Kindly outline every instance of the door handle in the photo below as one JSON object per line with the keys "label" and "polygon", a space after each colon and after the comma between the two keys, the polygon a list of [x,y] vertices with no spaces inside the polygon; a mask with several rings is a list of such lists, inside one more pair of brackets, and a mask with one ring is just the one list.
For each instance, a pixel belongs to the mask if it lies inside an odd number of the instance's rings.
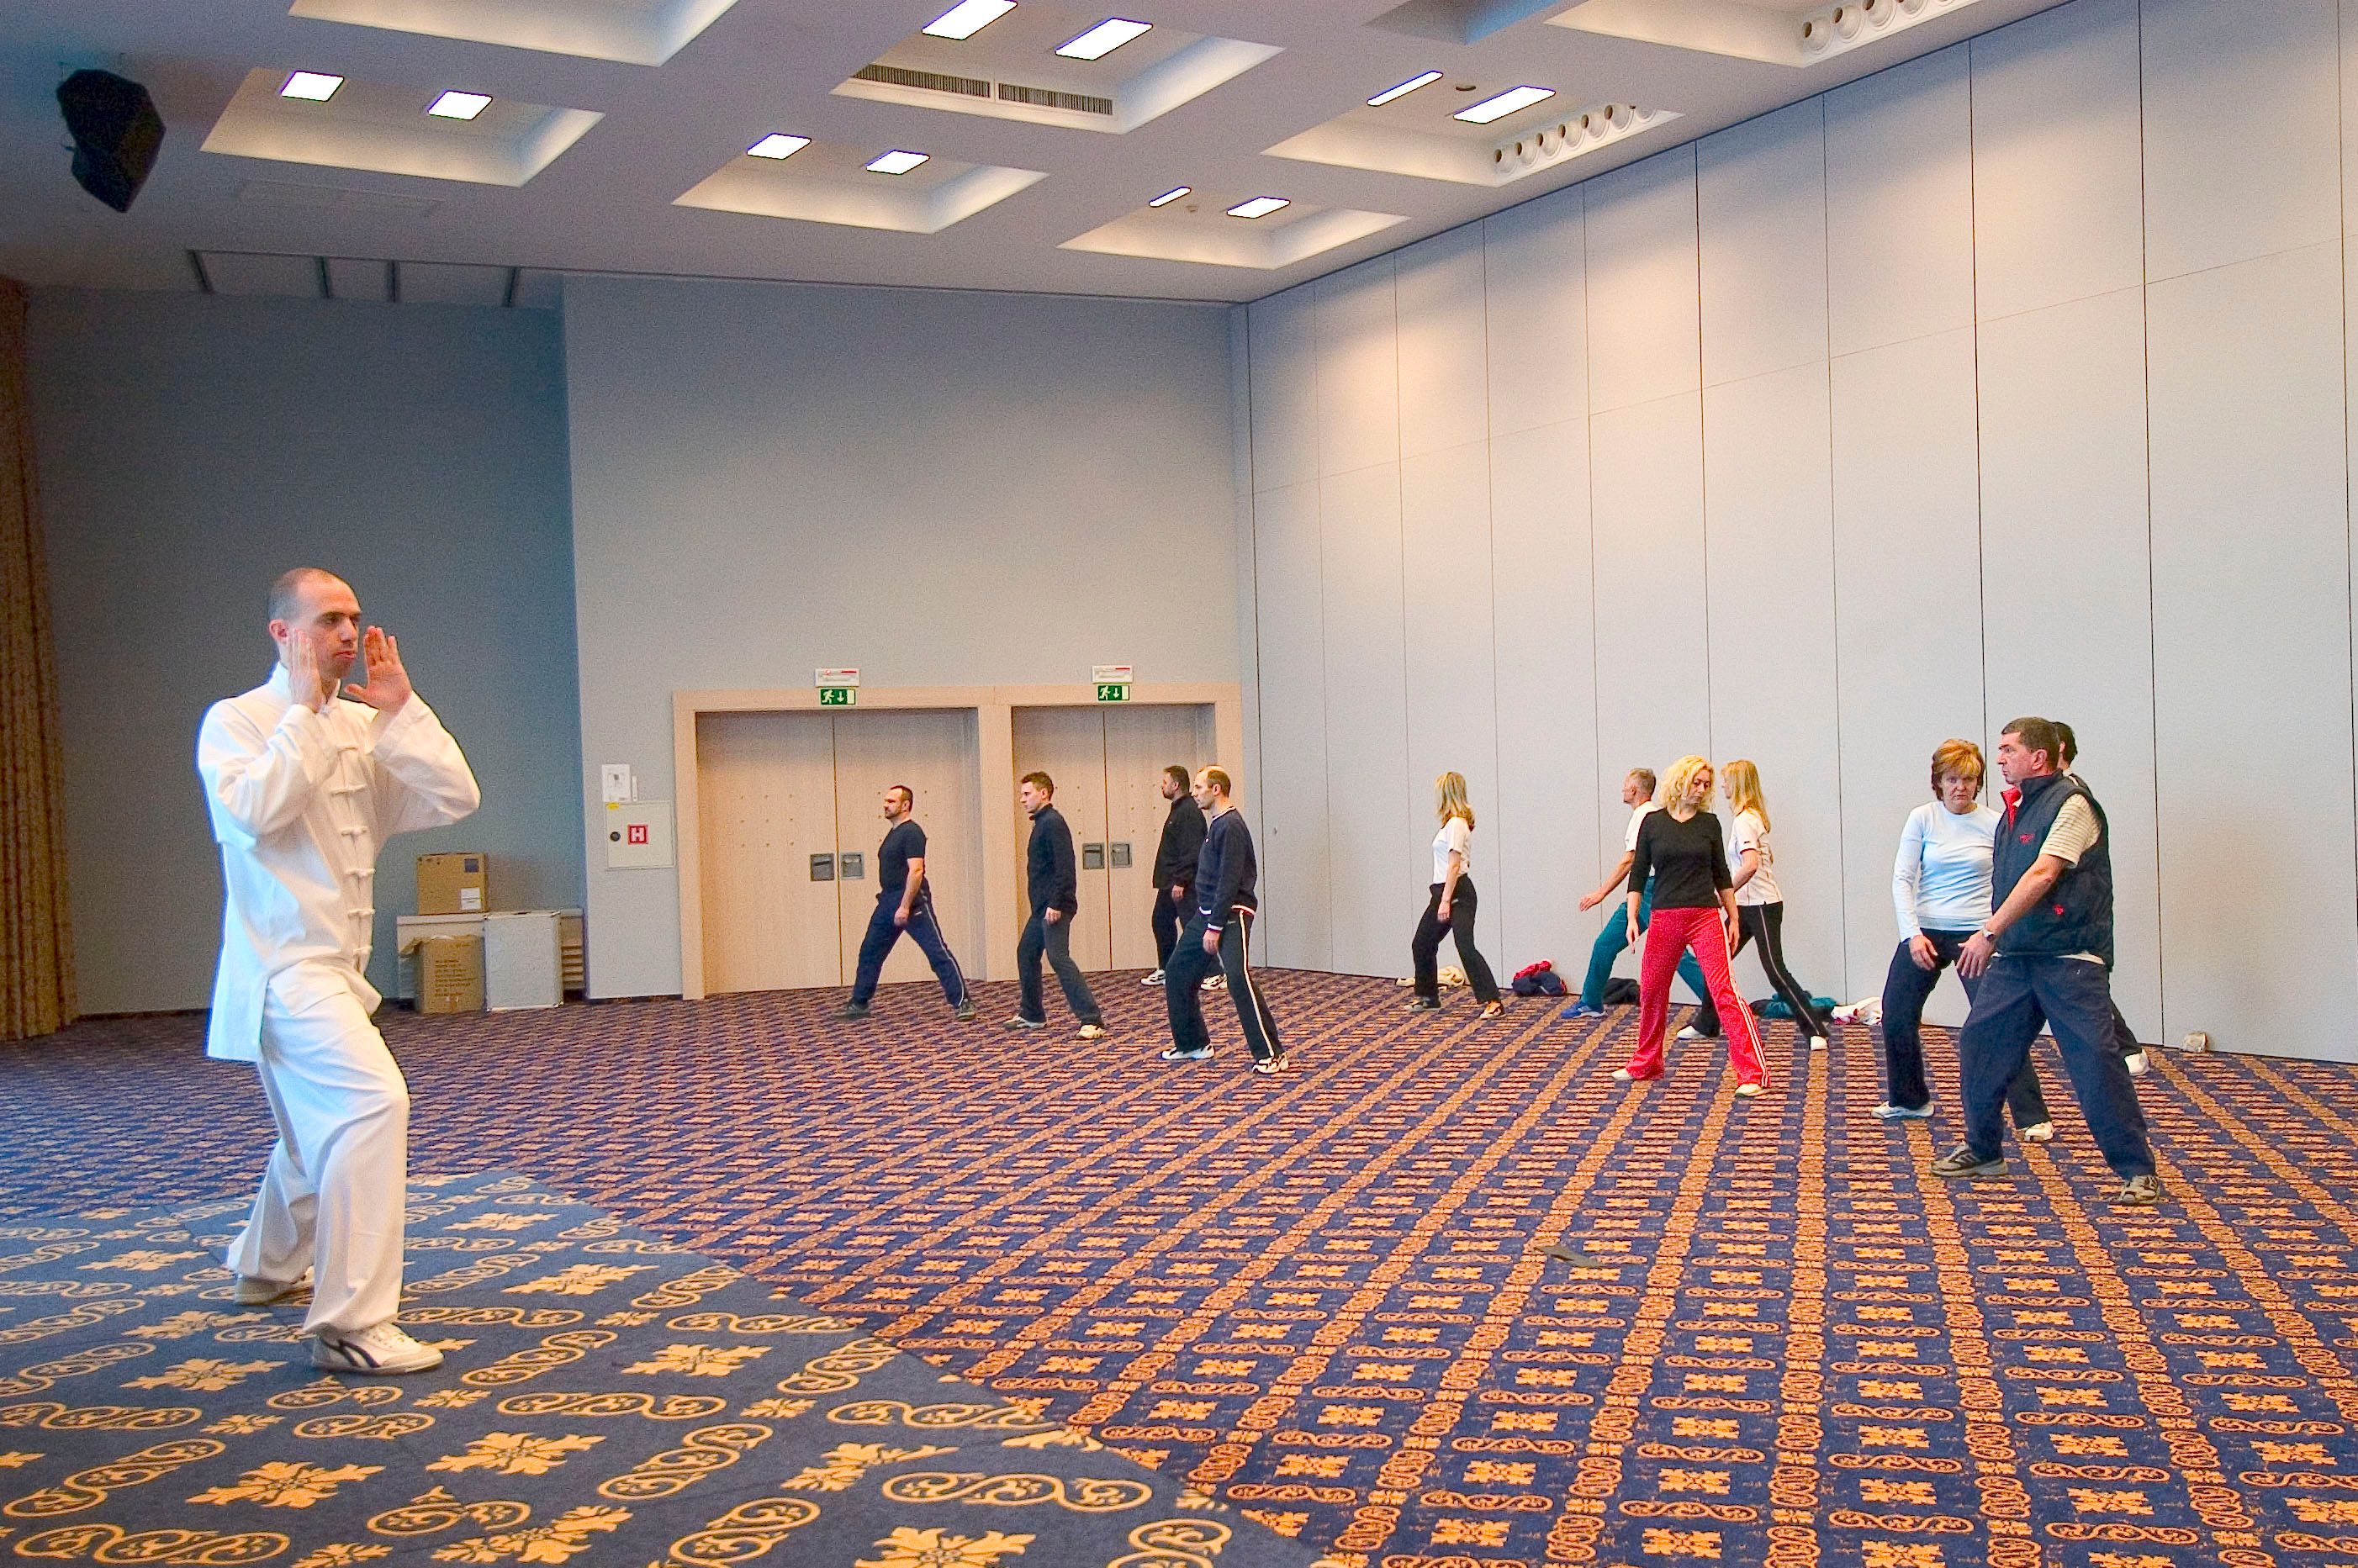
{"label": "door handle", "polygon": [[864,880],[864,852],[840,852],[838,858],[839,879],[847,881]]}
{"label": "door handle", "polygon": [[835,859],[831,853],[819,853],[809,856],[809,880],[814,882],[827,882],[836,881]]}
{"label": "door handle", "polygon": [[1104,869],[1106,864],[1105,845],[1101,843],[1085,843],[1082,847],[1082,869],[1094,870]]}
{"label": "door handle", "polygon": [[1110,864],[1113,869],[1130,869],[1132,864],[1132,852],[1130,844],[1127,842],[1117,842],[1110,845]]}

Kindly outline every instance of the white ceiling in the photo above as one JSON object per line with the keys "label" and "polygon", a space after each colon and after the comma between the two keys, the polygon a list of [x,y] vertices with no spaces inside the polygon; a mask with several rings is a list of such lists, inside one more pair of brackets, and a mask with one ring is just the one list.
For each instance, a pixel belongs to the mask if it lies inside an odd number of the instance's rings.
{"label": "white ceiling", "polygon": [[[1223,301],[1252,299],[2047,8],[2057,0],[1940,0],[1946,8],[1806,69],[1557,26],[1579,0],[1507,0],[1520,17],[1469,44],[1439,41],[1380,23],[1398,0],[1036,0],[1041,13],[1129,16],[1155,24],[1136,59],[1149,64],[1180,34],[1277,48],[1277,54],[1121,134],[940,110],[835,92],[852,73],[900,48],[950,0],[738,0],[657,67],[296,16],[282,0],[73,0],[0,5],[0,272],[36,283],[179,289],[322,293],[321,280],[378,278],[389,260],[436,284],[400,296],[547,301],[546,274],[575,271],[806,280]],[[203,151],[250,71],[331,70],[360,83],[433,93],[451,86],[599,117],[579,139],[519,187]],[[1679,116],[1494,187],[1270,155],[1267,149],[1362,109],[1365,98],[1430,68],[1445,78],[1398,104],[1447,124],[1424,97],[1531,82],[1558,89],[1555,100],[1493,128],[1509,135],[1592,104],[1633,103]],[[903,232],[676,205],[773,130],[871,154],[894,147],[1044,176],[936,232]],[[53,91],[64,73],[85,65],[114,70],[149,86],[168,128],[157,170],[128,215],[109,211],[74,185]],[[1344,243],[1291,260],[1295,246],[1175,245],[1184,254],[1252,257],[1243,265],[1155,258],[1149,198],[1183,183],[1225,204],[1259,193],[1390,222],[1335,226]],[[1011,17],[973,39],[979,76],[1002,70],[1033,29]],[[630,0],[468,0],[481,8],[608,15]],[[1420,0],[1422,16],[1463,15],[1472,34],[1501,0]],[[1664,35],[1704,0],[1611,0],[1615,16],[1659,5]],[[1089,75],[1047,58],[1027,80],[1097,92]],[[1798,19],[1824,0],[1740,0]],[[1109,230],[1140,242],[1091,250],[1065,243]],[[925,62],[957,59],[961,46],[922,38]],[[1172,222],[1244,224],[1180,205]]]}

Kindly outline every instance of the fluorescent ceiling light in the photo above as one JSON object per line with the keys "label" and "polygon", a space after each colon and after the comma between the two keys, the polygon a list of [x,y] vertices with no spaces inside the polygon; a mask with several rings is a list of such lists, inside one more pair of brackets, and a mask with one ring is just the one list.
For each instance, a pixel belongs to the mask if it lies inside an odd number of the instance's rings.
{"label": "fluorescent ceiling light", "polygon": [[957,4],[920,30],[927,36],[961,40],[968,38],[1014,8],[1014,0],[961,0]]}
{"label": "fluorescent ceiling light", "polygon": [[1264,196],[1249,200],[1227,210],[1228,216],[1248,219],[1255,219],[1267,215],[1290,205],[1290,200]]}
{"label": "fluorescent ceiling light", "polygon": [[324,103],[331,98],[345,80],[340,75],[297,70],[290,74],[279,92],[282,97]]}
{"label": "fluorescent ceiling light", "polygon": [[1453,117],[1460,121],[1481,124],[1488,124],[1554,95],[1554,90],[1525,85],[1515,87],[1456,113]]}
{"label": "fluorescent ceiling light", "polygon": [[1441,79],[1443,72],[1437,70],[1430,70],[1400,83],[1367,100],[1368,107],[1379,107]]}
{"label": "fluorescent ceiling light", "polygon": [[904,174],[928,161],[930,155],[915,152],[895,149],[879,156],[865,166],[871,171],[891,175]]}
{"label": "fluorescent ceiling light", "polygon": [[766,135],[746,149],[748,156],[770,159],[784,159],[809,145],[810,137],[773,133]]}
{"label": "fluorescent ceiling light", "polygon": [[1116,17],[1107,19],[1065,43],[1054,51],[1057,56],[1093,61],[1152,29],[1152,24]]}
{"label": "fluorescent ceiling light", "polygon": [[1176,200],[1191,193],[1192,188],[1184,185],[1173,189],[1149,201],[1147,205],[1150,209],[1162,207]]}
{"label": "fluorescent ceiling light", "polygon": [[472,121],[492,102],[489,95],[446,90],[426,111],[429,115],[463,121]]}

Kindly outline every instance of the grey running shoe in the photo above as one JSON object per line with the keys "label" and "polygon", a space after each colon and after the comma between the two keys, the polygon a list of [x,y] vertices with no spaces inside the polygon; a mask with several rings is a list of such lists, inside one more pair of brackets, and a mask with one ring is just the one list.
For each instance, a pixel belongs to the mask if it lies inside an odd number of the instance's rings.
{"label": "grey running shoe", "polygon": [[1944,1178],[1970,1178],[2005,1173],[2007,1168],[2006,1160],[2001,1156],[1985,1159],[1974,1152],[1970,1145],[1961,1144],[1948,1153],[1936,1159],[1930,1167],[1932,1173]]}
{"label": "grey running shoe", "polygon": [[368,1329],[350,1334],[329,1328],[319,1329],[312,1344],[311,1357],[314,1367],[348,1375],[395,1375],[430,1369],[442,1364],[442,1353],[414,1339],[390,1319]]}

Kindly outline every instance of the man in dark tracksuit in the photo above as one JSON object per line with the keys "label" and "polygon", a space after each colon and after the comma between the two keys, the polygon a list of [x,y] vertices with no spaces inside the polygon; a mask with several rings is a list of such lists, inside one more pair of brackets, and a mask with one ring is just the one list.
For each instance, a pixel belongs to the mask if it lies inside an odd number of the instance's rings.
{"label": "man in dark tracksuit", "polygon": [[1275,1075],[1288,1065],[1276,1023],[1253,977],[1249,957],[1250,928],[1257,916],[1257,866],[1249,832],[1230,802],[1231,779],[1221,768],[1207,768],[1195,774],[1192,794],[1210,817],[1195,879],[1196,910],[1168,964],[1164,989],[1174,1044],[1160,1054],[1163,1061],[1208,1061],[1214,1054],[1201,1010],[1199,984],[1217,965],[1227,977],[1228,991],[1259,1075]]}
{"label": "man in dark tracksuit", "polygon": [[1153,869],[1154,893],[1152,921],[1157,953],[1157,968],[1142,982],[1150,986],[1162,984],[1184,921],[1193,909],[1187,901],[1195,881],[1196,862],[1206,833],[1204,812],[1192,797],[1190,777],[1185,767],[1174,764],[1165,768],[1160,785],[1163,796],[1173,804],[1162,829]]}
{"label": "man in dark tracksuit", "polygon": [[1053,805],[1054,784],[1048,774],[1035,772],[1023,776],[1018,793],[1033,824],[1027,849],[1027,890],[1032,911],[1020,938],[1018,950],[1019,1009],[1006,1027],[1024,1030],[1043,1028],[1045,1021],[1039,968],[1044,951],[1055,972],[1066,1001],[1081,1023],[1077,1037],[1088,1041],[1104,1036],[1102,1017],[1087,982],[1070,953],[1071,917],[1078,908],[1076,863],[1071,830]]}
{"label": "man in dark tracksuit", "polygon": [[925,866],[926,838],[914,819],[914,795],[907,785],[893,785],[883,793],[883,815],[891,826],[877,852],[879,892],[860,949],[850,1000],[837,1015],[848,1019],[866,1017],[885,960],[903,930],[920,945],[957,1020],[965,1022],[976,1016],[964,977],[942,933],[931,895],[931,880]]}
{"label": "man in dark tracksuit", "polygon": [[2001,1112],[2007,1087],[2022,1071],[2043,1013],[2060,1045],[2081,1107],[2102,1153],[2124,1184],[2113,1202],[2130,1206],[2152,1206],[2163,1196],[2131,1074],[2117,1049],[2107,966],[2113,948],[2113,894],[2104,818],[2082,784],[2057,771],[2062,749],[2056,725],[2030,717],[2006,726],[1996,754],[2007,784],[2006,810],[1994,844],[1992,916],[1963,946],[1957,962],[1962,974],[1982,976],[1959,1041],[1965,1118],[1964,1142],[1932,1163],[1938,1176],[1970,1177],[2004,1173]]}

